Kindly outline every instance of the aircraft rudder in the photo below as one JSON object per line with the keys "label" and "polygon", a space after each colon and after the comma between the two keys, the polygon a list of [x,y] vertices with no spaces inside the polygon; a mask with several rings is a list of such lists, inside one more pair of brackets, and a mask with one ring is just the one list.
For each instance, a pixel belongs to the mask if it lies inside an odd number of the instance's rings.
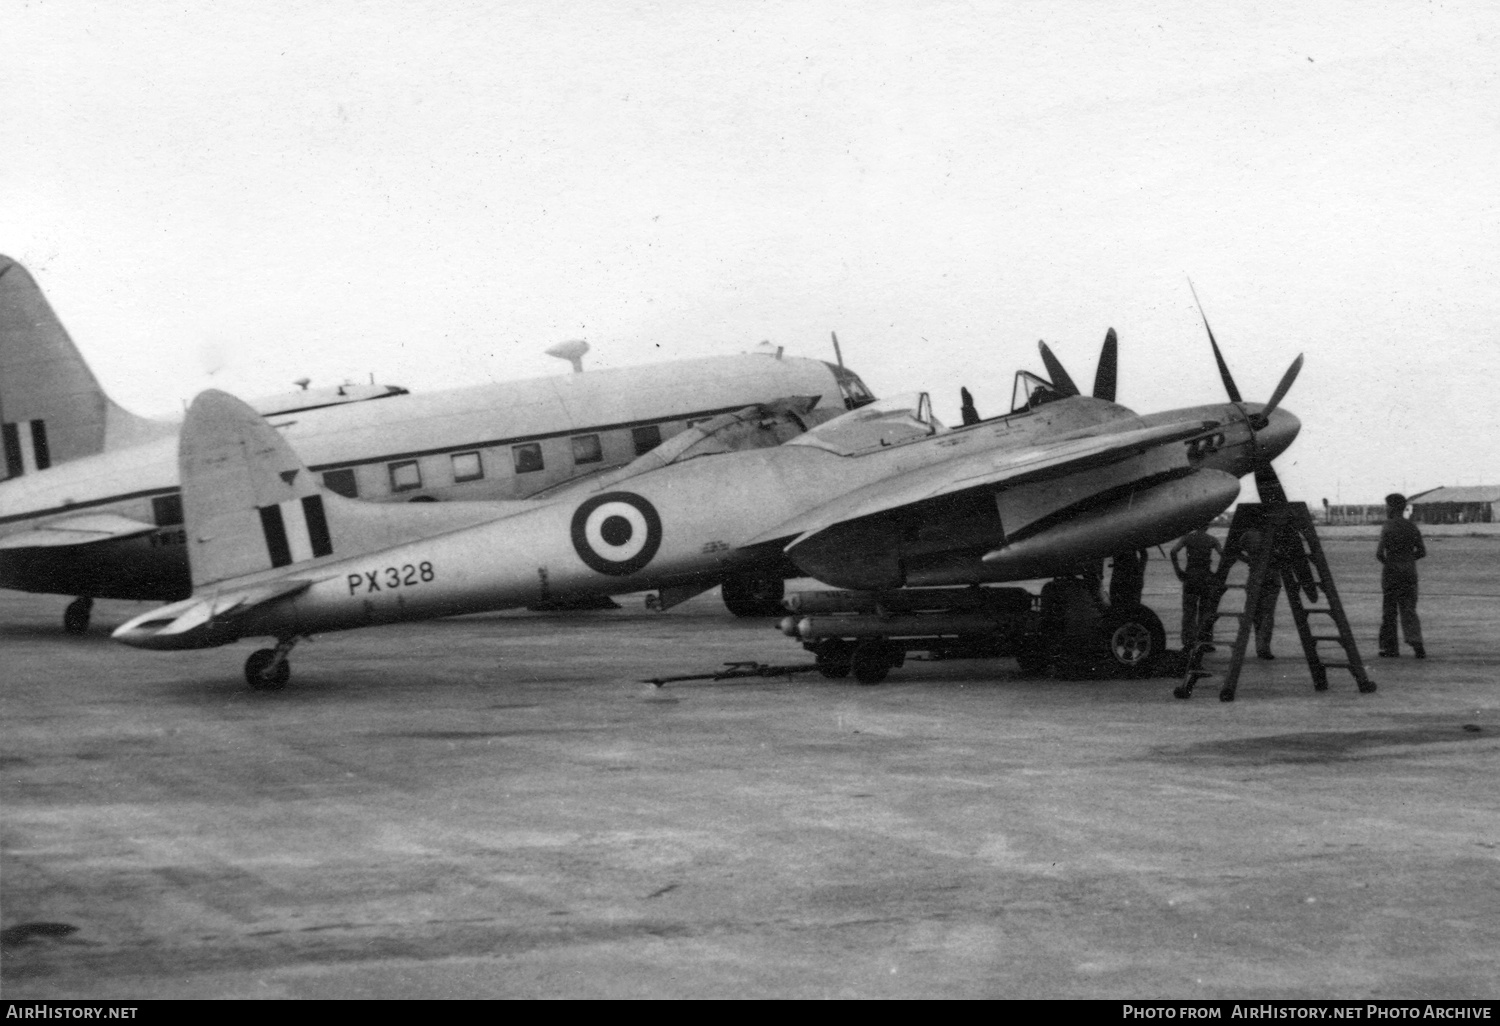
{"label": "aircraft rudder", "polygon": [[127,412],[109,399],[46,299],[32,274],[14,259],[0,255],[0,441],[4,456],[0,460],[0,479],[48,469],[52,465],[158,437],[171,428]]}

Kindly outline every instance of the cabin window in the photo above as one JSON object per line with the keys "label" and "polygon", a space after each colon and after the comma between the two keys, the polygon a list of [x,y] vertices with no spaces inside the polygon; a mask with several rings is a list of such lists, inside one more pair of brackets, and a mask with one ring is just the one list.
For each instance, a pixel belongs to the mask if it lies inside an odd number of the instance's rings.
{"label": "cabin window", "polygon": [[454,480],[458,483],[479,480],[484,477],[483,468],[479,451],[453,454],[452,461]]}
{"label": "cabin window", "polygon": [[573,458],[575,465],[602,462],[602,452],[599,435],[595,434],[572,437]]}
{"label": "cabin window", "polygon": [[184,520],[181,494],[168,495],[155,497],[152,501],[154,522],[158,526],[170,526],[182,524]]}
{"label": "cabin window", "polygon": [[417,461],[413,460],[392,462],[388,466],[392,492],[402,492],[418,489],[422,487],[421,473]]}
{"label": "cabin window", "polygon": [[338,494],[350,498],[358,498],[358,488],[354,470],[350,468],[327,471],[323,475],[323,483],[325,488]]}
{"label": "cabin window", "polygon": [[661,444],[662,438],[659,425],[647,425],[647,426],[632,428],[632,435],[636,456],[643,455]]}
{"label": "cabin window", "polygon": [[544,469],[544,463],[541,448],[538,443],[527,443],[512,447],[513,456],[516,474],[540,471]]}

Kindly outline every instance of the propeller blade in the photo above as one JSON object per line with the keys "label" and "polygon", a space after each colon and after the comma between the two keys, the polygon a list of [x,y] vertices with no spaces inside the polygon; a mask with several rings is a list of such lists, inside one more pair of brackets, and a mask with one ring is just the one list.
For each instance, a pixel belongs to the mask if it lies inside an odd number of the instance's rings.
{"label": "propeller blade", "polygon": [[1051,382],[1058,392],[1064,396],[1074,396],[1079,395],[1080,391],[1060,362],[1051,351],[1044,341],[1039,340],[1040,353],[1049,375]]}
{"label": "propeller blade", "polygon": [[1285,504],[1288,500],[1287,495],[1277,475],[1268,461],[1255,470],[1255,480],[1261,503],[1270,504]]}
{"label": "propeller blade", "polygon": [[833,345],[835,352],[837,364],[840,369],[844,368],[840,346],[837,337],[836,332],[831,332]]}
{"label": "propeller blade", "polygon": [[1207,320],[1190,279],[1189,285],[1209,337],[1214,356],[1227,394],[1231,402],[1238,403],[1242,401],[1240,394],[1218,346],[1210,326]]}
{"label": "propeller blade", "polygon": [[1112,402],[1115,400],[1117,379],[1117,353],[1118,345],[1116,331],[1111,327],[1107,332],[1100,355],[1092,394],[1096,398]]}
{"label": "propeller blade", "polygon": [[1303,355],[1299,354],[1287,370],[1262,412],[1262,416],[1268,417],[1285,396],[1298,375],[1303,364]]}

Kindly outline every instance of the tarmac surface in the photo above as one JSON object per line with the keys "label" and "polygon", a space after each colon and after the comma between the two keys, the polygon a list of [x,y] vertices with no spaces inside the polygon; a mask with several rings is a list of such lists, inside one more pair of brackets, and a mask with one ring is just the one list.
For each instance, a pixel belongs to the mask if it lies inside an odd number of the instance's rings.
{"label": "tarmac surface", "polygon": [[[648,613],[635,598],[619,613],[489,615],[320,637],[294,651],[292,684],[282,693],[250,693],[240,674],[250,643],[196,653],[145,653],[110,643],[107,630],[147,606],[100,602],[87,638],[61,634],[62,598],[0,592],[0,987],[5,998],[296,997],[688,997],[1495,998],[1500,995],[1500,536],[1429,535],[1421,607],[1430,659],[1374,659],[1380,600],[1373,538],[1326,534],[1325,545],[1378,692],[1362,696],[1342,670],[1317,694],[1283,607],[1274,662],[1247,662],[1235,704],[1219,703],[1212,679],[1188,702],[1171,698],[1173,680],[1069,681],[1021,677],[1013,662],[911,662],[874,688],[818,677],[646,687],[640,678],[715,669],[727,660],[803,663],[807,656],[765,623],[734,620],[711,593],[667,613]],[[1146,595],[1176,641],[1178,594],[1163,561],[1151,560]]]}

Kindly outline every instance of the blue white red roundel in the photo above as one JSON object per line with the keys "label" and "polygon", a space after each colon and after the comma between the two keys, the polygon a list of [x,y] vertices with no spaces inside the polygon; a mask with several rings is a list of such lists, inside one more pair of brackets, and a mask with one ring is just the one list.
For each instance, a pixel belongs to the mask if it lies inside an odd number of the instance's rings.
{"label": "blue white red roundel", "polygon": [[611,492],[591,498],[580,505],[571,519],[571,534],[573,546],[584,563],[600,573],[618,576],[633,574],[646,566],[658,551],[662,537],[661,521],[653,505],[644,498],[629,492]]}

